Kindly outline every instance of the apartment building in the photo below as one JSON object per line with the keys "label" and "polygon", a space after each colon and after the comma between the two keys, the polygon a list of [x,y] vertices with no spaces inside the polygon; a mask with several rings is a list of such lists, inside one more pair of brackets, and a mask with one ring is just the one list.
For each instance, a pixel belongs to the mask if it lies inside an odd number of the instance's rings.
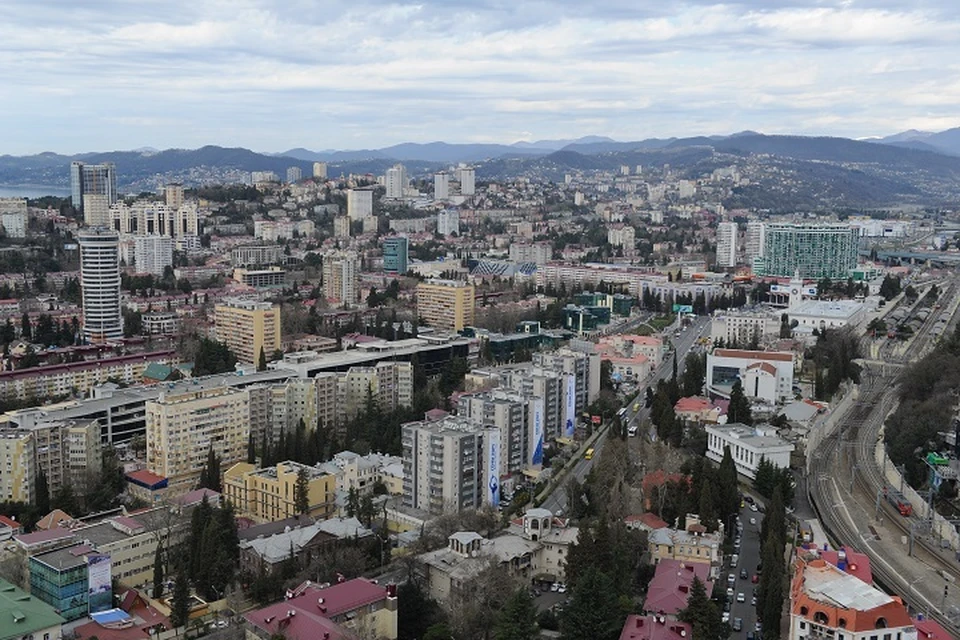
{"label": "apartment building", "polygon": [[[496,429],[500,432],[501,454],[499,458],[498,480],[520,473],[529,465],[533,464],[532,453],[543,436],[542,399],[500,389],[488,392],[464,395],[459,398],[457,415],[484,426]],[[539,410],[540,421],[537,442],[533,442],[534,436],[534,414]]]}
{"label": "apartment building", "polygon": [[711,341],[722,341],[727,346],[738,345],[746,346],[754,342],[760,343],[779,336],[781,320],[767,309],[740,309],[717,312],[711,320]]}
{"label": "apartment building", "polygon": [[526,263],[531,262],[539,265],[544,264],[552,259],[553,251],[552,246],[548,243],[512,243],[509,248],[509,259],[515,262]]}
{"label": "apartment building", "polygon": [[278,263],[283,259],[284,253],[284,247],[277,244],[254,244],[231,248],[231,264],[236,267],[245,267],[271,265]]}
{"label": "apartment building", "polygon": [[322,268],[324,296],[328,301],[345,305],[354,305],[358,301],[359,289],[360,257],[356,252],[348,251],[336,251],[324,255]]}
{"label": "apartment building", "polygon": [[762,258],[764,254],[765,232],[765,223],[758,221],[751,221],[746,224],[744,251],[746,264],[752,266],[756,258]]}
{"label": "apartment building", "polygon": [[246,286],[252,287],[257,289],[281,287],[285,284],[286,276],[286,271],[278,266],[273,266],[263,269],[252,269],[238,268],[234,269],[232,277],[234,281]]}
{"label": "apartment building", "polygon": [[162,277],[167,266],[172,268],[174,243],[172,238],[158,235],[149,235],[145,236],[136,236],[135,241],[135,264],[138,273],[146,273]]}
{"label": "apartment building", "polygon": [[770,223],[765,225],[763,257],[757,261],[757,274],[765,276],[791,277],[797,272],[801,278],[822,278],[845,279],[857,264],[858,254],[858,229],[848,224],[824,224],[806,225],[787,223]]}
{"label": "apartment building", "polygon": [[738,226],[736,222],[719,222],[716,234],[717,245],[716,256],[716,264],[718,267],[729,268],[735,267],[737,263],[738,237]]}
{"label": "apartment building", "polygon": [[215,305],[215,326],[218,340],[226,344],[242,363],[258,364],[261,352],[269,359],[276,350],[281,350],[281,319],[279,306],[267,302],[233,299]]}
{"label": "apartment building", "polygon": [[344,374],[338,375],[338,391],[339,413],[346,419],[352,418],[365,408],[371,398],[383,412],[391,411],[399,407],[408,407],[412,405],[413,397],[413,365],[408,362],[380,362],[370,366],[353,366]]}
{"label": "apartment building", "polygon": [[101,227],[81,231],[78,235],[78,242],[80,250],[81,283],[83,316],[83,334],[89,342],[102,342],[123,337],[123,320],[121,312],[119,239],[116,233]]}
{"label": "apartment building", "polygon": [[333,459],[319,466],[336,476],[337,492],[357,491],[362,494],[371,493],[376,483],[383,483],[389,495],[401,495],[403,490],[402,483],[402,458],[398,456],[391,456],[378,453],[370,453],[363,456],[351,451],[343,451],[334,455]]}
{"label": "apartment building", "polygon": [[176,238],[195,237],[199,236],[199,211],[196,203],[182,203],[182,196],[178,197],[181,203],[174,205],[178,198],[176,193],[172,193],[174,204],[153,201],[139,200],[130,205],[120,202],[113,204],[109,211],[112,229],[123,235],[142,236],[150,236],[155,235]]}
{"label": "apartment building", "polygon": [[34,494],[36,474],[36,451],[34,434],[29,430],[21,428],[6,426],[0,426],[0,484],[0,500],[30,503],[35,498]]}
{"label": "apartment building", "polygon": [[408,251],[408,238],[401,236],[392,236],[384,239],[382,243],[383,255],[383,269],[385,273],[402,275],[407,273],[409,260]]}
{"label": "apartment building", "polygon": [[364,219],[373,216],[373,191],[370,189],[351,189],[347,191],[347,216],[351,221]]}
{"label": "apartment building", "polygon": [[71,486],[74,492],[81,495],[89,489],[89,482],[95,482],[101,468],[102,458],[102,449],[100,439],[100,427],[96,420],[88,419],[64,422],[54,422],[42,421],[32,423],[29,427],[24,424],[20,427],[27,428],[34,434],[36,457],[36,473],[42,471],[46,478],[50,495],[55,494],[64,484]]}
{"label": "apartment building", "polygon": [[250,518],[257,522],[274,522],[300,515],[295,504],[296,491],[295,486],[301,470],[306,471],[308,479],[307,495],[309,507],[305,515],[319,519],[325,519],[333,516],[336,488],[336,477],[323,469],[291,461],[287,461],[268,468],[258,468],[254,465],[244,462],[237,463],[224,472],[223,480],[224,496],[237,510],[238,515]]}
{"label": "apartment building", "polygon": [[[468,419],[451,416],[435,422],[416,422],[403,425],[402,436],[404,479],[403,506],[437,514],[458,512],[464,509],[478,508],[484,504],[498,504],[498,478],[488,472],[488,468],[499,469],[499,430],[486,428]],[[490,479],[495,480],[491,492],[486,491]]]}
{"label": "apartment building", "polygon": [[459,331],[475,323],[475,290],[473,285],[464,282],[447,280],[429,280],[416,285],[417,314],[428,326]]}
{"label": "apartment building", "polygon": [[187,492],[194,487],[205,464],[210,448],[219,457],[224,469],[245,458],[250,432],[249,392],[222,385],[205,389],[199,386],[187,386],[162,391],[156,399],[146,402],[147,467],[154,472],[169,479],[170,493],[175,495]]}

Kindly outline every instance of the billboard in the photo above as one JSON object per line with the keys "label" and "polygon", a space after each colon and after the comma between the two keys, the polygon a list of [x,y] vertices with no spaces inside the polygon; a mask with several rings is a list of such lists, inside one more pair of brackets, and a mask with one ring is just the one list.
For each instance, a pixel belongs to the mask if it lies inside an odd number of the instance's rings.
{"label": "billboard", "polygon": [[[785,285],[775,284],[770,286],[770,292],[783,295],[790,295],[792,290],[791,285]],[[805,296],[817,296],[817,285],[805,285],[799,288],[800,293]]]}
{"label": "billboard", "polygon": [[494,507],[498,507],[500,502],[500,488],[499,484],[500,470],[501,440],[501,435],[499,429],[492,429],[487,431],[487,439],[488,443],[487,450],[487,496],[485,502]]}
{"label": "billboard", "polygon": [[543,460],[544,436],[544,402],[542,398],[534,398],[532,402],[533,406],[533,417],[532,440],[530,464],[535,465],[541,465]]}
{"label": "billboard", "polygon": [[109,555],[92,554],[87,556],[88,572],[88,608],[90,613],[100,612],[113,608],[111,574],[111,559]]}
{"label": "billboard", "polygon": [[672,309],[674,313],[691,314],[693,313],[693,309],[692,305],[673,304]]}
{"label": "billboard", "polygon": [[563,436],[570,438],[574,437],[576,416],[576,379],[574,375],[567,375],[566,380],[564,400],[564,423]]}

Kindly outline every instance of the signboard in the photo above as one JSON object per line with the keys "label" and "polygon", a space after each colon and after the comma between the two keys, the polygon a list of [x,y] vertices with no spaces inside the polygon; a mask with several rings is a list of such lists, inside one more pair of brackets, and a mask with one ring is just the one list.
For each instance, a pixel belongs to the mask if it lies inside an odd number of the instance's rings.
{"label": "signboard", "polygon": [[102,555],[92,554],[87,556],[88,572],[88,608],[90,613],[100,612],[113,608],[111,574],[111,559],[109,555]]}
{"label": "signboard", "polygon": [[487,503],[494,507],[498,507],[500,502],[500,492],[499,479],[500,475],[501,435],[499,429],[492,429],[487,432],[488,445],[487,448],[488,455],[487,460]]}
{"label": "signboard", "polygon": [[565,403],[563,436],[570,438],[574,436],[575,429],[576,409],[576,380],[574,375],[569,375],[566,377],[565,394],[564,398]]}
{"label": "signboard", "polygon": [[542,398],[534,398],[532,402],[533,406],[533,417],[532,440],[530,463],[532,465],[541,465],[543,461],[544,435],[544,403]]}
{"label": "signboard", "polygon": [[693,314],[693,309],[692,305],[673,304],[672,309],[674,313]]}
{"label": "signboard", "polygon": [[[783,285],[775,284],[770,286],[770,292],[783,295],[789,295],[794,291],[790,285]],[[817,285],[805,285],[799,288],[799,292],[806,296],[817,296]]]}
{"label": "signboard", "polygon": [[593,415],[592,417],[591,415],[591,420],[592,424],[597,425],[601,425],[602,423],[602,417],[598,415]]}

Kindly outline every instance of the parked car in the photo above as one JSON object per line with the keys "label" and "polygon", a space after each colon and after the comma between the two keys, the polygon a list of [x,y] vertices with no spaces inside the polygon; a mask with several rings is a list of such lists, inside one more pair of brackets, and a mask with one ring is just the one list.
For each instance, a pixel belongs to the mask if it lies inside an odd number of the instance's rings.
{"label": "parked car", "polygon": [[742,618],[738,617],[734,619],[733,625],[733,629],[736,633],[742,630],[743,626]]}
{"label": "parked car", "polygon": [[753,584],[757,584],[759,581],[759,576],[758,574],[754,574],[751,579],[751,581]]}
{"label": "parked car", "polygon": [[746,579],[748,578],[748,574],[746,569],[744,567],[740,572],[740,578],[742,579]]}
{"label": "parked car", "polygon": [[738,603],[742,603],[745,602],[745,596],[743,592],[739,592],[737,595],[736,599]]}

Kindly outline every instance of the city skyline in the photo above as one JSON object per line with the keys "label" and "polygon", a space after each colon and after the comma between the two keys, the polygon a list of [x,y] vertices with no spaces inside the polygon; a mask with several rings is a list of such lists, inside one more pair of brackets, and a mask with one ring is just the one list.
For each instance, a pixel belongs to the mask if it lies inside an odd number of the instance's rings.
{"label": "city skyline", "polygon": [[702,0],[664,7],[615,1],[599,7],[553,2],[507,5],[498,2],[393,4],[367,3],[336,4],[317,12],[315,4],[264,2],[124,5],[106,2],[68,7],[17,0],[0,32],[6,144],[0,152],[18,155],[51,150],[67,153],[112,149],[196,147],[212,143],[275,152],[300,146],[317,150],[374,148],[402,142],[510,142],[603,135],[622,140],[733,132],[746,129],[775,133],[864,137],[892,134],[906,129],[941,130],[960,125],[953,106],[960,97],[960,74],[942,62],[956,56],[960,8],[932,0],[914,3],[907,11],[886,0],[828,2],[801,0],[778,3],[755,0],[723,4]]}

